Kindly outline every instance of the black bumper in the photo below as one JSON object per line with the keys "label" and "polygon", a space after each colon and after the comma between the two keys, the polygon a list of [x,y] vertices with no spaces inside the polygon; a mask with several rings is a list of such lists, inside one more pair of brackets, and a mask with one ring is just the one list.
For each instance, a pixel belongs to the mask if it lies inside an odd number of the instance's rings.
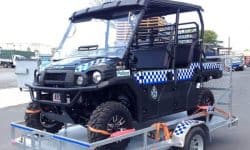
{"label": "black bumper", "polygon": [[[65,106],[69,107],[76,103],[76,102],[80,97],[83,92],[86,92],[97,91],[107,86],[108,82],[106,81],[96,85],[84,87],[78,87],[66,88],[48,87],[41,86],[35,85],[31,85],[27,84],[25,85],[29,88],[30,94],[32,101],[37,102],[42,104],[46,104],[56,106]],[[55,93],[60,94],[62,97],[61,102],[57,102],[53,101],[52,93],[53,94]],[[68,98],[69,100],[66,99]]]}

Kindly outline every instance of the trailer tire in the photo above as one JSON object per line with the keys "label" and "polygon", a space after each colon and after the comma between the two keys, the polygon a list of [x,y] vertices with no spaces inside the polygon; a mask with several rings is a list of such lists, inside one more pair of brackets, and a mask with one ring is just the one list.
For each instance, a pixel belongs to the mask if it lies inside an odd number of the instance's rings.
{"label": "trailer tire", "polygon": [[[213,106],[215,101],[214,98],[214,96],[211,90],[207,88],[200,88],[197,95],[198,105],[204,106],[205,105],[209,106]],[[192,115],[198,111],[198,107],[194,107],[196,108],[193,108],[187,111],[188,116],[189,115]],[[206,121],[206,117],[202,117],[200,118],[197,119],[200,120]],[[211,120],[213,116],[214,115],[210,115],[209,118],[209,120]]]}
{"label": "trailer tire", "polygon": [[[121,129],[131,129],[132,127],[132,118],[130,112],[127,107],[122,104],[123,103],[115,102],[105,102],[96,108],[93,112],[88,123],[88,126],[100,130],[109,131],[107,132],[112,133],[120,130]],[[125,149],[130,141],[130,139],[126,139],[116,143],[108,144],[108,145],[97,148],[97,150],[110,150],[117,149],[121,150]],[[88,138],[90,143],[102,140],[108,138],[109,136],[98,133],[90,132],[92,131],[88,130]],[[118,125],[119,122],[124,124],[122,124]]]}
{"label": "trailer tire", "polygon": [[[59,122],[56,122],[53,126],[49,127],[44,127],[46,126],[42,125],[41,120],[41,112],[33,113],[29,113],[25,112],[25,118],[24,116],[26,126],[40,130],[44,130],[51,133],[56,133],[61,129],[64,124]],[[27,110],[39,110],[40,108],[37,104],[33,103],[30,103],[27,108]]]}

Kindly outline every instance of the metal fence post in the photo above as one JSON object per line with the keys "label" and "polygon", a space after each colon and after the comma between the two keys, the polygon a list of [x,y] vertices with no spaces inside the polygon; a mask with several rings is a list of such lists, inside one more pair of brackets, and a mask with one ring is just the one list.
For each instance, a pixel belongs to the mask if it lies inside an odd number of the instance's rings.
{"label": "metal fence post", "polygon": [[147,135],[148,135],[146,131],[143,135],[143,149],[145,150],[149,149],[147,148],[148,146]]}

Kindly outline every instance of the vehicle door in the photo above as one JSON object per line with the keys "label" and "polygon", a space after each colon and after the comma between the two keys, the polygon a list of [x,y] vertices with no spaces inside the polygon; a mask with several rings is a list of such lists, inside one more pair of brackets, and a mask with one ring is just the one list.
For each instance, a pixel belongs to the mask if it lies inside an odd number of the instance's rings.
{"label": "vehicle door", "polygon": [[142,105],[143,110],[144,114],[143,115],[143,119],[148,119],[172,112],[173,98],[173,93],[174,77],[173,75],[175,70],[169,69],[169,65],[164,65],[166,62],[168,57],[166,51],[166,46],[146,46],[133,50],[132,53],[137,60],[136,65],[136,71],[133,73],[137,82],[139,83],[145,94],[145,99]]}

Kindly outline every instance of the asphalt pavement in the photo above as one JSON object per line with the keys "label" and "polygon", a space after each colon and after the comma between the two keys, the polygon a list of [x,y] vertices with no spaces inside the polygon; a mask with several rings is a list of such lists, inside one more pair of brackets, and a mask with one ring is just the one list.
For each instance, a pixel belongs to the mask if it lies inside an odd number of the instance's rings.
{"label": "asphalt pavement", "polygon": [[246,68],[248,69],[242,72],[233,72],[233,114],[239,118],[239,123],[237,127],[229,129],[225,128],[217,130],[212,135],[212,143],[209,144],[208,150],[249,150],[250,148],[250,136],[249,138],[250,132],[250,98],[250,68]]}
{"label": "asphalt pavement", "polygon": [[0,89],[10,88],[13,87],[17,87],[16,75],[15,74],[15,69],[9,68],[1,68],[0,66]]}
{"label": "asphalt pavement", "polygon": [[[250,90],[249,86],[250,80],[250,68],[242,72],[234,72],[233,75],[233,111],[235,115],[239,117],[239,123],[237,127],[231,128],[224,128],[216,130],[212,135],[212,142],[208,146],[208,150],[250,150],[250,137],[248,137],[250,134],[250,120],[249,116],[250,112]],[[14,149],[10,144],[10,134],[9,123],[13,121],[18,121],[23,120],[24,112],[25,108],[27,104],[15,106],[0,109],[0,134],[1,132],[0,140],[0,150],[10,150]],[[0,86],[2,80],[0,75]],[[0,97],[1,101],[5,100]]]}
{"label": "asphalt pavement", "polygon": [[[14,150],[10,142],[10,128],[9,124],[14,121],[23,121],[24,119],[24,113],[26,106],[26,104],[22,104],[24,105],[21,105],[0,109],[0,150]],[[0,99],[2,100],[1,97]]]}

